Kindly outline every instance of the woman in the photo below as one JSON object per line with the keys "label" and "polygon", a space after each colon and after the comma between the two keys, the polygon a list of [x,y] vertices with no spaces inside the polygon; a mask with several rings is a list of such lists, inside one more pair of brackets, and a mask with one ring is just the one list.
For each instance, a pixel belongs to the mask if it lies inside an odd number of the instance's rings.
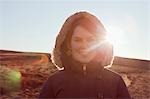
{"label": "woman", "polygon": [[39,98],[130,98],[127,88],[121,76],[116,73],[105,68],[106,66],[111,65],[113,58],[113,50],[112,45],[108,43],[105,39],[106,35],[106,31],[102,23],[94,16],[87,12],[78,12],[68,18],[62,27],[56,39],[56,42],[53,55],[53,60],[56,65],[59,69],[59,71],[50,77],[48,79],[44,85],[39,96]]}

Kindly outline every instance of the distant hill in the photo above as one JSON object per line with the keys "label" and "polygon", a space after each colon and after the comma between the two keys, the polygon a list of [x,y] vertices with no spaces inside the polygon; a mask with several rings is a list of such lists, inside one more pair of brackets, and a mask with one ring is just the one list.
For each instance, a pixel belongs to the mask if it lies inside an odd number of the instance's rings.
{"label": "distant hill", "polygon": [[29,52],[22,52],[16,51],[4,50],[0,50],[0,62],[1,60],[0,64],[3,65],[9,65],[16,66],[16,65],[20,66],[27,65],[35,65],[42,64],[46,64],[51,61],[51,59],[50,61],[51,55],[47,53],[43,53]]}
{"label": "distant hill", "polygon": [[16,51],[4,50],[0,50],[0,54],[7,53],[24,53],[20,51]]}
{"label": "distant hill", "polygon": [[[51,54],[49,53],[44,53],[28,52],[15,51],[5,50],[0,50],[0,62],[1,60],[0,64],[5,65],[9,64],[12,65],[19,65],[30,64],[34,65],[33,64],[37,65],[42,63],[42,64],[46,63],[51,62]],[[113,65],[118,65],[127,66],[141,68],[146,69],[150,69],[150,60],[143,60],[137,59],[125,58],[116,56],[114,59]]]}
{"label": "distant hill", "polygon": [[150,60],[142,60],[138,59],[126,58],[116,56],[114,59],[114,63],[112,64],[117,65],[127,66],[134,67],[144,69],[150,69]]}

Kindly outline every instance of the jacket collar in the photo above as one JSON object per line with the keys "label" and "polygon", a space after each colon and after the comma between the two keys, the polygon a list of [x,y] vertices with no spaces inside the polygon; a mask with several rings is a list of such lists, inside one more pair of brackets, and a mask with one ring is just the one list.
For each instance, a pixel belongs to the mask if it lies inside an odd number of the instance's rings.
{"label": "jacket collar", "polygon": [[79,62],[70,57],[63,59],[63,64],[64,70],[68,72],[77,74],[81,75],[94,76],[95,76],[102,71],[104,67],[103,66],[102,67],[100,63],[96,62],[92,62],[85,64]]}

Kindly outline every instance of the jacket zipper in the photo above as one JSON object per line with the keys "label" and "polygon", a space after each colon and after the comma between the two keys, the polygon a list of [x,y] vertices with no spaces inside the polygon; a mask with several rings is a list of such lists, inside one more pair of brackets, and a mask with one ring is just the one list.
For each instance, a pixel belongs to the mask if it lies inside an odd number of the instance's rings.
{"label": "jacket zipper", "polygon": [[85,76],[87,73],[87,67],[85,63],[83,66],[83,72]]}

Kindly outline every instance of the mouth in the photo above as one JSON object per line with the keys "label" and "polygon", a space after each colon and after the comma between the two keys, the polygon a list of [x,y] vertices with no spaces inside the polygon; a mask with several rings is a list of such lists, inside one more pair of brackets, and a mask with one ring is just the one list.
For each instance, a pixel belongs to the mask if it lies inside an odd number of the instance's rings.
{"label": "mouth", "polygon": [[79,54],[84,55],[85,56],[89,54],[89,52],[86,48],[86,51],[85,49],[83,50],[79,50]]}

